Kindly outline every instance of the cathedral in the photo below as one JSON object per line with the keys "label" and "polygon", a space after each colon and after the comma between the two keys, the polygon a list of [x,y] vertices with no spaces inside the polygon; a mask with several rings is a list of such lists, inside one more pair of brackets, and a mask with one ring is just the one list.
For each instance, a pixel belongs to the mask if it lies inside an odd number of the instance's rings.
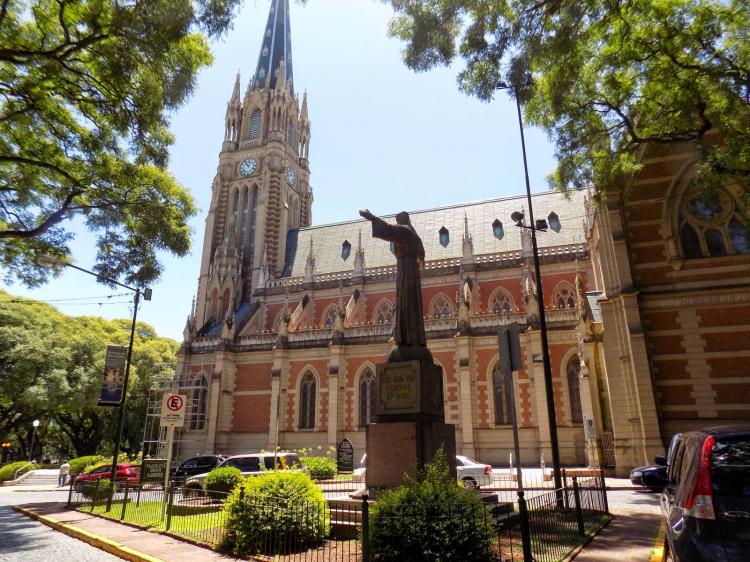
{"label": "cathedral", "polygon": [[[530,235],[510,218],[515,211],[527,212],[525,195],[408,212],[426,250],[422,289],[428,346],[443,372],[445,422],[455,424],[457,451],[484,462],[506,467],[513,444],[510,415],[515,405],[524,466],[536,466],[551,459],[539,321],[540,307],[546,311],[561,464],[609,467],[620,475],[653,459],[677,431],[750,419],[750,241],[742,224],[747,212],[739,203],[734,186],[726,185],[710,200],[694,191],[691,146],[652,146],[640,154],[641,173],[599,202],[593,191],[576,191],[565,197],[552,191],[533,195],[534,216],[546,220],[549,228],[538,235],[541,280],[534,277]],[[189,397],[190,421],[180,431],[180,458],[202,453],[234,454],[251,450],[332,447],[348,437],[358,458],[365,449],[365,426],[375,420],[376,364],[384,361],[391,346],[396,260],[388,243],[372,237],[369,222],[360,220],[313,226],[308,99],[295,91],[288,0],[272,0],[255,72],[244,90],[238,75],[226,109],[225,132],[206,223],[198,286],[178,356],[176,383]],[[523,367],[512,380],[499,376],[497,327],[512,322],[520,324]]]}

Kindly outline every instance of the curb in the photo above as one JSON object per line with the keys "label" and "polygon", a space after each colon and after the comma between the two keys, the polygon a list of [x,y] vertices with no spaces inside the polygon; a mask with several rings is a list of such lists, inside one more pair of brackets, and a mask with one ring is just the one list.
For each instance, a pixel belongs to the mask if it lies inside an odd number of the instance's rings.
{"label": "curb", "polygon": [[92,546],[116,556],[132,562],[164,562],[163,560],[141,552],[106,538],[94,534],[71,524],[64,523],[19,506],[14,506],[15,510],[57,531],[87,543]]}
{"label": "curb", "polygon": [[665,524],[663,520],[660,523],[658,530],[655,543],[652,549],[652,553],[649,559],[649,562],[663,562],[665,555]]}

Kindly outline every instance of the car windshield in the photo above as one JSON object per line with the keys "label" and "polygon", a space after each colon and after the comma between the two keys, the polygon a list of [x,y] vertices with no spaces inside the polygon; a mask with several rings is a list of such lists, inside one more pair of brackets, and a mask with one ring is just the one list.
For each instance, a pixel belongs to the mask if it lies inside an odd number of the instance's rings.
{"label": "car windshield", "polygon": [[464,465],[481,464],[483,464],[471,458],[462,456],[457,456],[457,459],[461,461]]}

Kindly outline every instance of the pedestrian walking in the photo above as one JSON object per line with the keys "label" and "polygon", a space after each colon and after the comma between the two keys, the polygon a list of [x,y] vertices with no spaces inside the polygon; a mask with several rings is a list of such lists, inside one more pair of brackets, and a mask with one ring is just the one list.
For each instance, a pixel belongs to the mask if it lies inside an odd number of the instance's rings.
{"label": "pedestrian walking", "polygon": [[58,487],[64,486],[67,482],[68,477],[70,473],[70,465],[67,460],[64,460],[62,464],[59,469],[59,474],[58,478],[59,482]]}

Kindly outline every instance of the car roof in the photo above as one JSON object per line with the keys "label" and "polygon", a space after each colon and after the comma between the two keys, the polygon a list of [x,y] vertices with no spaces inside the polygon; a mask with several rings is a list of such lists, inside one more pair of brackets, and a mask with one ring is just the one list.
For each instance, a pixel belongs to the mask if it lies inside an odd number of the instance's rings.
{"label": "car roof", "polygon": [[269,457],[280,456],[297,455],[297,453],[285,451],[275,453],[271,452],[255,453],[244,453],[227,457],[227,460],[231,459],[242,458],[258,457],[263,458]]}
{"label": "car roof", "polygon": [[687,432],[683,432],[682,436],[685,437],[691,434],[695,435],[706,434],[712,435],[716,437],[724,437],[736,435],[750,435],[750,425],[746,424],[734,424],[730,425],[717,426],[691,431]]}

